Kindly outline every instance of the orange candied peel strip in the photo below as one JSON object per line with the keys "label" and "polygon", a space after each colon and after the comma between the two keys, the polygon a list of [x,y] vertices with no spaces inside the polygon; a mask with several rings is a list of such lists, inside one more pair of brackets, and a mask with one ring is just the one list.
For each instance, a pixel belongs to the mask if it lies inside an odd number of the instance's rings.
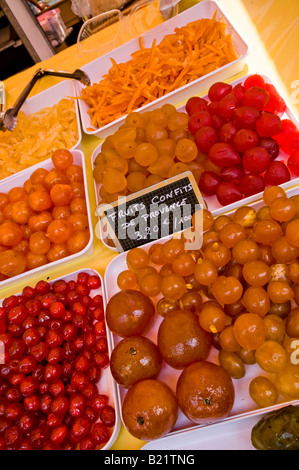
{"label": "orange candied peel strip", "polygon": [[88,113],[90,117],[92,127],[99,128],[193,81],[235,60],[237,55],[233,47],[231,35],[226,34],[226,24],[222,21],[216,21],[216,11],[211,19],[202,19],[192,22],[181,28],[176,28],[174,32],[165,36],[159,45],[154,39],[151,47],[145,49],[142,38],[139,39],[140,49],[131,54],[131,59],[124,63],[117,64],[115,60],[111,58],[112,66],[99,82],[84,88],[81,93],[80,98],[89,106]]}

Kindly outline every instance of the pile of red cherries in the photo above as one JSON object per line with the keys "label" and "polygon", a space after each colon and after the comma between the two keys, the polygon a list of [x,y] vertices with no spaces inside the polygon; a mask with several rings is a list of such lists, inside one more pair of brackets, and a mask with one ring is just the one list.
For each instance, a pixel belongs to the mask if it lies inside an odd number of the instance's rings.
{"label": "pile of red cherries", "polygon": [[[292,175],[299,176],[299,131],[290,119],[281,119],[286,109],[285,102],[272,84],[266,82],[262,76],[255,74],[246,78],[244,82],[234,86],[221,82],[213,83],[208,92],[208,100],[195,96],[189,99],[186,104],[186,111],[189,116],[189,129],[200,152],[207,154],[210,161],[215,166],[215,171],[203,171],[199,181],[199,188],[204,196],[216,196],[218,201],[222,205],[230,204],[249,196],[263,191],[267,185],[280,185],[290,180]],[[281,149],[289,155],[286,162],[277,160]]]}
{"label": "pile of red cherries", "polygon": [[91,291],[101,289],[101,279],[94,273],[80,272],[74,281],[57,280],[51,284],[43,280],[39,281],[34,287],[25,287],[20,295],[11,295],[4,300],[0,309],[0,340],[5,345],[4,364],[0,365],[0,450],[70,450],[78,448],[82,450],[92,450],[103,446],[110,438],[112,429],[115,423],[115,409],[109,403],[109,397],[99,392],[100,381],[103,370],[109,363],[107,340],[104,317],[103,298],[99,293],[91,297]]}

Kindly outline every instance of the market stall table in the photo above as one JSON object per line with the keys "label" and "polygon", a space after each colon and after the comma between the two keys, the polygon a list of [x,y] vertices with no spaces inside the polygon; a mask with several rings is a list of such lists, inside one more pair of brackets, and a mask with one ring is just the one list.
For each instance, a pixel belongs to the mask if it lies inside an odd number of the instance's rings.
{"label": "market stall table", "polygon": [[[296,0],[288,0],[283,3],[279,0],[218,0],[220,4],[239,28],[250,45],[250,52],[246,60],[246,66],[240,74],[228,78],[229,83],[249,73],[258,73],[268,75],[277,85],[278,90],[298,116],[299,111],[298,50],[297,45],[299,32],[298,28],[299,6]],[[7,97],[7,106],[11,106],[33,74],[38,67],[72,71],[83,66],[99,55],[94,51],[88,54],[78,53],[76,45],[61,52],[50,59],[6,80],[5,85]],[[95,235],[94,240],[94,252],[89,256],[83,256],[71,262],[63,264],[47,273],[51,279],[61,277],[75,271],[90,268],[95,269],[103,276],[108,265],[117,254],[107,248]],[[83,135],[81,147],[85,155],[91,213],[94,230],[97,222],[96,211],[96,202],[92,175],[91,160],[92,153],[99,144],[99,139],[94,136]],[[112,450],[127,450],[140,449],[145,443],[132,437],[123,426]],[[1,289],[1,299],[20,290],[27,284],[33,284],[39,280],[39,275],[28,277],[25,281]],[[31,95],[36,94],[57,83],[57,78],[47,77],[38,82]],[[153,26],[160,23],[161,19],[159,12],[153,11]],[[187,1],[181,3],[189,6],[191,2]],[[122,37],[124,42],[131,38]],[[96,34],[93,41],[99,41]],[[106,53],[108,46],[101,52]],[[112,44],[113,48],[120,44]],[[204,89],[201,94],[206,94]]]}

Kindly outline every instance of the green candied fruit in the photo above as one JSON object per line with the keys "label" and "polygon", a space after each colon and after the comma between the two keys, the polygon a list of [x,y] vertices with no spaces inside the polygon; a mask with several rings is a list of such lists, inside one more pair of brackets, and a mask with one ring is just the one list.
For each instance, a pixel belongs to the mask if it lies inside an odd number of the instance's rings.
{"label": "green candied fruit", "polygon": [[254,447],[259,450],[299,450],[299,406],[290,405],[274,411],[261,418],[253,428],[251,434],[251,441]]}

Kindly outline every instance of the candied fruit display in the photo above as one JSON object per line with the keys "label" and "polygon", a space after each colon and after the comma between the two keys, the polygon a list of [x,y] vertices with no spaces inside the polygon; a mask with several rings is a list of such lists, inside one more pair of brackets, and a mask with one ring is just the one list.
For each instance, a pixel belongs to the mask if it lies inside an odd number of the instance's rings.
{"label": "candied fruit display", "polygon": [[[233,211],[213,217],[209,209],[204,209],[203,220],[204,232],[202,247],[195,250],[186,243],[184,237],[177,236],[128,251],[125,255],[122,269],[117,276],[118,292],[109,299],[116,303],[119,295],[126,292],[129,287],[147,297],[155,306],[155,318],[149,327],[157,328],[145,334],[156,345],[164,363],[156,379],[167,381],[171,369],[177,380],[176,394],[181,411],[194,424],[206,424],[221,420],[231,413],[234,403],[234,397],[244,400],[243,393],[247,389],[251,408],[266,408],[277,404],[282,399],[298,399],[298,372],[296,367],[299,347],[299,266],[297,237],[298,207],[297,195],[290,195],[281,187],[267,187],[263,194],[263,202],[252,206],[242,206]],[[124,357],[117,373],[123,373]],[[223,380],[222,394],[218,394],[221,380]]]}
{"label": "candied fruit display", "polygon": [[120,196],[129,195],[186,171],[191,171],[200,190],[208,205],[217,201],[218,205],[225,206],[262,192],[269,186],[278,186],[298,176],[299,169],[297,128],[287,116],[285,102],[278,94],[274,86],[266,82],[262,76],[253,75],[234,85],[216,81],[209,89],[208,94],[204,99],[194,95],[188,99],[184,107],[176,108],[170,104],[165,104],[154,110],[141,113],[133,111],[128,114],[120,128],[113,135],[107,136],[94,160],[93,174],[99,201],[106,203],[114,202]]}
{"label": "candied fruit display", "polygon": [[80,252],[88,245],[90,238],[90,231],[83,173],[82,167],[74,162],[73,154],[68,149],[59,149],[52,153],[52,169],[39,168],[32,172],[22,186],[12,188],[6,193],[1,191],[0,198],[0,282],[23,273],[62,259]]}
{"label": "candied fruit display", "polygon": [[3,300],[0,308],[1,326],[0,340],[5,344],[5,362],[0,367],[0,399],[1,417],[0,448],[4,450],[93,450],[103,448],[111,438],[116,422],[115,399],[111,391],[107,394],[109,379],[100,380],[108,376],[109,352],[105,321],[101,279],[95,271],[86,270],[75,273],[65,278],[57,279],[50,283],[41,279],[33,286],[26,285],[20,294],[11,295]]}

